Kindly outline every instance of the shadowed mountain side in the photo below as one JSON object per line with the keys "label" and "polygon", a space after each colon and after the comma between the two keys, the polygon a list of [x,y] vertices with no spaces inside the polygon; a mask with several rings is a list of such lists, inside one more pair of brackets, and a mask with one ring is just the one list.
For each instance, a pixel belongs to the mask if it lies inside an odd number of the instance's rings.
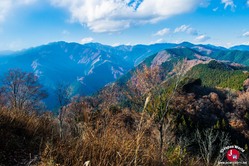
{"label": "shadowed mountain side", "polygon": [[45,100],[50,109],[56,107],[56,100],[53,92],[55,91],[57,83],[63,83],[69,85],[72,90],[72,95],[91,95],[99,90],[109,83],[113,82],[118,79],[121,80],[128,76],[125,73],[134,71],[136,66],[140,67],[144,64],[155,66],[159,65],[169,70],[178,59],[185,58],[193,61],[189,64],[192,66],[199,63],[194,61],[206,61],[213,59],[224,60],[248,65],[249,61],[248,51],[235,51],[211,45],[195,45],[191,43],[185,42],[179,44],[167,43],[148,45],[143,45],[127,46],[123,45],[115,47],[104,45],[97,43],[90,43],[82,45],[75,43],[57,42],[16,52],[3,52],[0,58],[0,68],[2,75],[12,68],[18,68],[27,72],[34,72],[49,93],[49,98]]}

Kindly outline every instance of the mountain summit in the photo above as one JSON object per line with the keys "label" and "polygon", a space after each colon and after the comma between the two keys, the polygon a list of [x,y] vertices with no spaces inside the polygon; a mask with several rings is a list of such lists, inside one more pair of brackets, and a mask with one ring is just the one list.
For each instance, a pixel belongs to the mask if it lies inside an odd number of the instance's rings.
{"label": "mountain summit", "polygon": [[[107,84],[116,80],[133,68],[138,65],[146,59],[157,54],[162,51],[169,49],[167,52],[171,52],[171,56],[177,55],[183,58],[191,56],[194,60],[196,58],[207,57],[220,60],[225,60],[240,63],[245,65],[249,64],[248,52],[235,50],[226,49],[222,47],[218,47],[211,45],[196,45],[191,43],[185,42],[178,44],[170,43],[166,43],[147,45],[142,45],[128,46],[122,45],[114,47],[97,43],[88,43],[83,45],[76,43],[68,43],[61,41],[16,52],[8,52],[0,56],[0,70],[4,73],[13,68],[18,68],[28,72],[34,72],[37,77],[39,77],[40,81],[49,92],[53,92],[55,90],[57,83],[64,83],[70,85],[73,90],[73,94],[88,95],[95,93]],[[53,93],[51,93],[47,102],[51,104],[54,98]],[[200,57],[196,57],[197,54]]]}

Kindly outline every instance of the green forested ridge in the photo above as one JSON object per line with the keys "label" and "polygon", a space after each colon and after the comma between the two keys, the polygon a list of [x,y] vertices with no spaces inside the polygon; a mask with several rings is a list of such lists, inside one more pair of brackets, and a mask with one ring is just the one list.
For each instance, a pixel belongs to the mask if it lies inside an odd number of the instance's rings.
{"label": "green forested ridge", "polygon": [[[174,66],[178,61],[183,59],[185,58],[189,60],[196,59],[195,54],[198,54],[198,52],[192,49],[184,47],[180,48],[175,48],[163,50],[168,54],[170,55],[170,57],[168,61],[163,62],[160,66],[163,73],[166,74],[171,71],[174,67]],[[146,59],[140,64],[134,68],[132,69],[127,73],[119,78],[116,82],[120,84],[126,83],[132,76],[137,69],[141,70],[142,69],[144,65],[149,66],[151,66],[154,59],[158,54],[153,54]]]}
{"label": "green forested ridge", "polygon": [[204,86],[215,87],[230,88],[236,90],[241,90],[244,80],[248,78],[249,77],[248,68],[237,67],[215,61],[212,61],[208,64],[200,64],[196,66],[194,66],[190,72],[188,72],[187,76],[190,77],[195,78],[199,78],[201,79]]}
{"label": "green forested ridge", "polygon": [[230,50],[226,51],[218,51],[214,52],[208,56],[210,56],[210,57],[215,59],[218,60],[227,60],[227,61],[239,63],[245,65],[249,65],[249,61],[248,54],[249,56],[249,51]]}

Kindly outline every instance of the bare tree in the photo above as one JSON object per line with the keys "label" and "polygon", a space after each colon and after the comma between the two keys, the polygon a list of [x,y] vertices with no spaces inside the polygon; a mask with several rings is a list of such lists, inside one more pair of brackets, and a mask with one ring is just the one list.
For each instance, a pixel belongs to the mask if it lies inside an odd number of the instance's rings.
{"label": "bare tree", "polygon": [[149,66],[143,65],[142,69],[137,69],[134,74],[130,80],[127,84],[128,88],[128,92],[126,92],[126,96],[136,105],[136,109],[143,108],[144,106],[145,101],[150,94],[150,92],[153,88],[157,86],[163,81],[163,77],[161,75],[159,66],[147,67]]}
{"label": "bare tree", "polygon": [[27,73],[20,70],[15,69],[11,69],[5,76],[3,80],[3,85],[1,89],[2,95],[3,93],[6,101],[6,106],[10,108],[10,109],[19,110],[23,110],[27,111],[38,110],[41,108],[41,100],[47,97],[47,95],[46,91],[42,89],[42,85],[38,82],[38,77],[37,77],[32,73]]}
{"label": "bare tree", "polygon": [[[151,91],[156,87],[163,81],[163,77],[161,74],[160,67],[158,66],[153,66],[149,67],[145,65],[141,69],[137,69],[134,73],[134,74],[130,80],[127,84],[128,88],[127,87],[128,93],[127,91],[126,96],[135,104],[135,108],[138,110],[142,109],[142,112],[139,125],[138,126],[138,134],[136,140],[135,162],[134,160],[135,165],[137,165],[138,159],[138,153],[140,146],[140,142],[144,134],[146,126],[142,126],[143,124],[145,113],[147,109],[147,107],[152,97],[152,95]],[[152,115],[152,119],[154,119],[154,115]]]}
{"label": "bare tree", "polygon": [[[168,118],[166,121],[166,114],[168,113],[170,104],[174,98],[178,87],[180,83],[183,79],[188,67],[186,59],[182,59],[184,60],[180,61],[175,65],[171,76],[170,74],[169,79],[173,80],[172,89],[165,90],[161,91],[159,86],[165,78],[161,74],[159,66],[150,67],[144,66],[142,70],[137,70],[134,75],[128,83],[128,86],[131,92],[131,100],[136,103],[139,107],[143,107],[143,111],[147,110],[148,103],[150,102],[153,108],[152,107],[153,112],[151,112],[152,117],[155,118],[159,125],[160,139],[159,138],[160,148],[160,158],[162,162],[163,156],[162,150],[163,152],[164,138],[164,133],[169,131],[165,131],[171,128],[172,119]],[[151,91],[153,90],[159,92],[156,97],[152,97]]]}
{"label": "bare tree", "polygon": [[161,162],[163,159],[163,152],[162,154],[164,143],[164,134],[166,131],[166,129],[169,129],[171,125],[172,121],[172,119],[170,118],[166,118],[166,116],[169,110],[169,107],[174,98],[177,91],[177,89],[180,83],[184,78],[184,76],[187,70],[188,64],[187,66],[187,61],[188,60],[184,59],[183,60],[178,62],[174,67],[173,72],[174,74],[169,79],[175,80],[173,82],[173,86],[172,90],[165,90],[161,92],[158,96],[159,102],[156,106],[155,108],[156,112],[154,112],[158,115],[154,116],[158,118],[159,129],[160,137],[160,152]]}
{"label": "bare tree", "polygon": [[60,138],[62,138],[63,132],[63,121],[65,112],[63,111],[65,110],[64,105],[65,107],[68,103],[69,104],[72,91],[70,87],[70,86],[66,85],[68,84],[62,83],[58,83],[56,89],[55,93],[57,97],[59,108],[59,114],[58,118],[59,120],[60,134]]}
{"label": "bare tree", "polygon": [[209,166],[213,160],[214,165],[216,165],[220,159],[221,161],[222,159],[222,155],[217,155],[216,151],[221,149],[228,145],[230,140],[229,141],[229,136],[223,132],[221,133],[217,131],[216,131],[211,128],[212,129],[206,129],[205,131],[201,132],[197,129],[196,133],[195,134],[195,139],[198,144],[199,148],[200,154],[206,165]]}

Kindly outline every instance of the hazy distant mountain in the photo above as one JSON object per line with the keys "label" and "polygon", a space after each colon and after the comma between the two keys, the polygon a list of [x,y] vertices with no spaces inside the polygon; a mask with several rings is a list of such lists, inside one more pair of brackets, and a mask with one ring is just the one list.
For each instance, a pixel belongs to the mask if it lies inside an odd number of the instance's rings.
{"label": "hazy distant mountain", "polygon": [[[0,58],[0,67],[1,75],[6,72],[11,68],[18,68],[30,72],[34,72],[39,78],[41,82],[50,93],[55,89],[57,83],[64,82],[72,86],[74,90],[74,94],[88,95],[94,93],[105,85],[117,79],[142,61],[148,56],[168,47],[174,46],[174,44],[158,44],[147,46],[142,45],[132,46],[122,46],[114,47],[98,44],[100,43],[91,43],[83,45],[75,43],[58,42],[32,48],[17,52],[3,54]],[[54,98],[53,93],[51,93],[49,98]]]}
{"label": "hazy distant mountain", "polygon": [[230,50],[225,50],[227,51],[222,50],[220,51],[218,51],[213,53],[209,55],[211,58],[219,60],[223,60],[237,63],[242,64],[248,66],[249,66],[249,51]]}
{"label": "hazy distant mountain", "polygon": [[229,49],[233,50],[237,50],[244,51],[249,51],[249,45],[237,45],[239,46],[234,46]]}
{"label": "hazy distant mountain", "polygon": [[239,63],[246,65],[249,65],[249,52],[228,50],[222,47],[218,47],[211,45],[195,45],[191,43],[185,42],[179,44],[169,43],[165,43],[149,45],[139,45],[131,46],[123,45],[114,47],[100,44],[98,43],[90,43],[82,45],[77,43],[56,42],[16,52],[3,52],[0,57],[0,67],[1,75],[6,72],[11,68],[19,68],[25,71],[34,72],[39,77],[40,81],[50,93],[49,102],[56,103],[51,99],[54,99],[53,92],[57,83],[64,82],[72,86],[74,91],[74,94],[87,95],[91,94],[99,90],[107,84],[116,80],[142,62],[157,64],[166,64],[168,59],[177,59],[186,57],[189,59],[204,59],[212,58],[222,60],[226,60]]}
{"label": "hazy distant mountain", "polygon": [[[208,63],[213,60],[216,60],[222,63],[230,65],[241,66],[241,67],[245,66],[249,66],[249,52],[245,51],[231,50],[221,47],[218,47],[210,45],[194,45],[190,43],[184,42],[183,44],[184,46],[179,45],[173,48],[162,50],[155,54],[150,56],[143,61],[143,62],[128,73],[120,78],[117,82],[122,84],[126,82],[132,76],[134,71],[139,68],[140,68],[144,65],[151,66],[159,65],[162,69],[162,73],[166,74],[172,70],[174,65],[175,64],[181,59],[186,58],[188,61],[189,69],[194,66],[200,64],[204,64]],[[248,70],[248,68],[245,69]],[[187,46],[189,47],[184,47]]]}
{"label": "hazy distant mountain", "polygon": [[0,56],[5,55],[3,56],[9,55],[14,53],[14,51],[6,50],[4,51],[0,51]]}

